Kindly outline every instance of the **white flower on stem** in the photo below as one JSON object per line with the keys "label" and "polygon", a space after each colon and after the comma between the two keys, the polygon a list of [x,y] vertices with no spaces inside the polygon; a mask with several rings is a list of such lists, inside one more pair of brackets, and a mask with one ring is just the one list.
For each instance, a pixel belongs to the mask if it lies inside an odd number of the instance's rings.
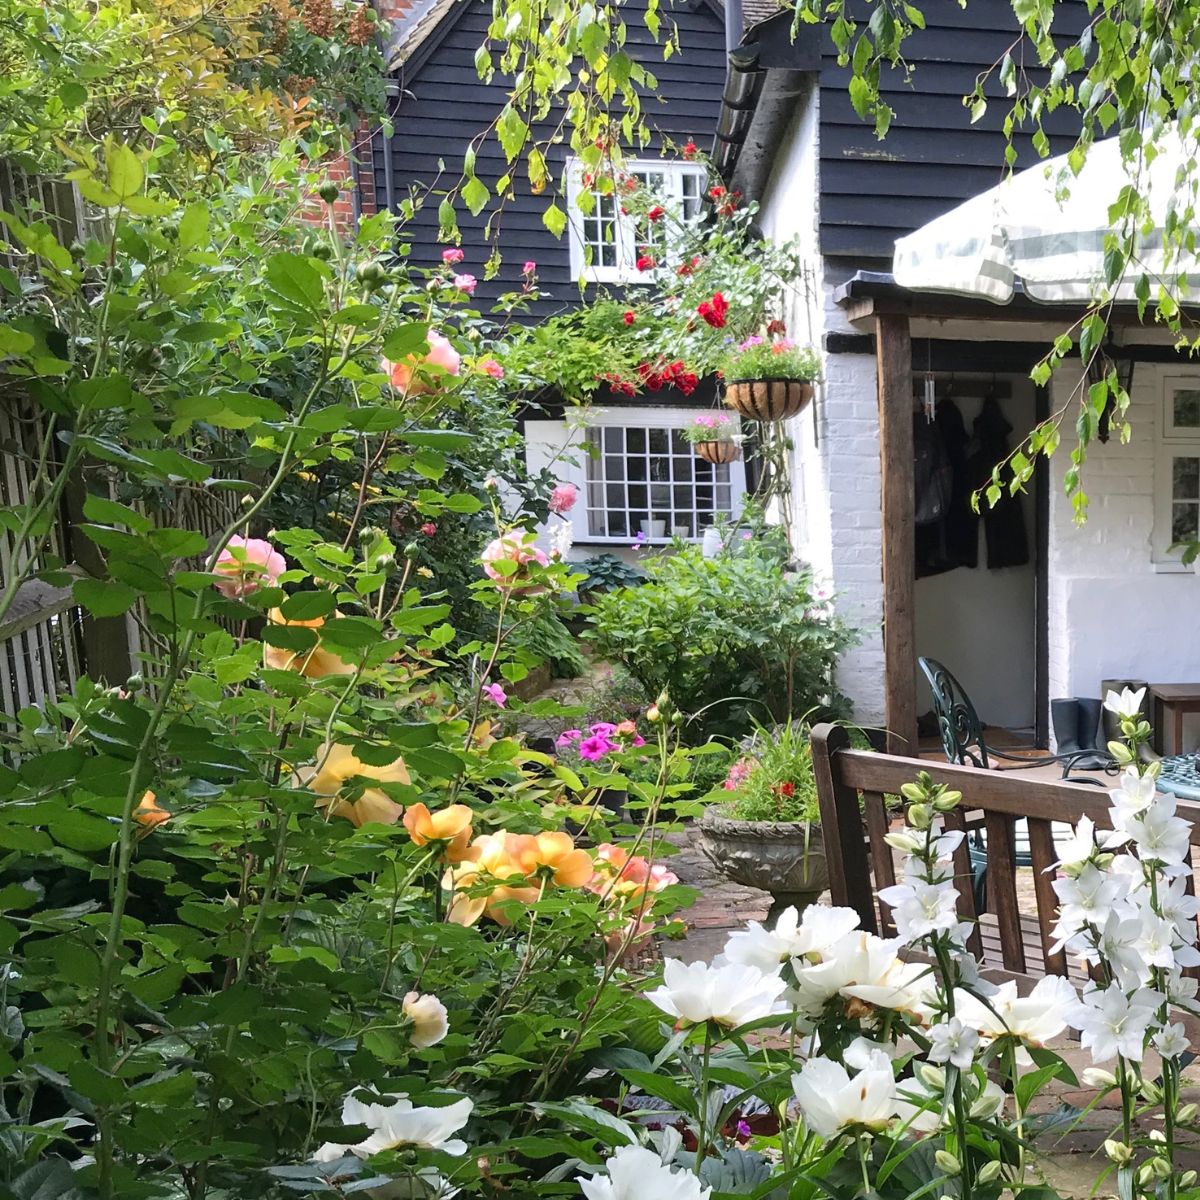
{"label": "white flower on stem", "polygon": [[1142,688],[1135,691],[1125,686],[1120,693],[1109,690],[1104,700],[1104,708],[1121,718],[1128,719],[1138,719],[1142,714],[1142,709],[1146,688]]}
{"label": "white flower on stem", "polygon": [[1183,975],[1181,967],[1177,967],[1160,978],[1161,989],[1170,1005],[1177,1006],[1194,1007],[1200,987],[1200,981]]}
{"label": "white flower on stem", "polygon": [[365,1125],[373,1132],[363,1141],[353,1145],[325,1143],[314,1154],[314,1161],[325,1162],[350,1154],[365,1158],[383,1151],[409,1146],[438,1150],[449,1155],[461,1156],[467,1152],[467,1143],[451,1136],[465,1125],[473,1109],[473,1102],[465,1097],[445,1107],[414,1107],[406,1094],[389,1096],[390,1103],[381,1104],[358,1101],[352,1094],[344,1100],[342,1114],[343,1125]]}
{"label": "white flower on stem", "polygon": [[624,1146],[617,1149],[606,1163],[606,1175],[596,1175],[590,1178],[578,1176],[576,1180],[584,1196],[591,1200],[708,1200],[712,1192],[711,1187],[704,1187],[693,1173],[672,1169],[664,1164],[657,1153],[641,1146]]}
{"label": "white flower on stem", "polygon": [[1143,864],[1156,863],[1164,875],[1175,876],[1191,872],[1187,864],[1190,845],[1191,823],[1175,815],[1175,802],[1172,797],[1169,803],[1160,803],[1148,810],[1134,823],[1131,836]]}
{"label": "white flower on stem", "polygon": [[897,884],[881,889],[877,896],[892,908],[892,914],[899,936],[906,942],[911,943],[936,933],[946,933],[956,930],[959,923],[957,912],[958,892],[952,882],[932,883],[918,881],[914,883]]}
{"label": "white flower on stem", "polygon": [[882,1130],[896,1113],[896,1090],[892,1063],[886,1054],[874,1050],[866,1059],[866,1065],[852,1077],[842,1065],[825,1058],[810,1059],[792,1079],[793,1087],[806,1127],[824,1137],[831,1137],[845,1129]]}
{"label": "white flower on stem", "polygon": [[1180,1057],[1190,1049],[1190,1043],[1186,1033],[1184,1025],[1180,1022],[1173,1022],[1160,1029],[1153,1039],[1153,1045],[1161,1057],[1165,1059],[1172,1059]]}
{"label": "white flower on stem", "polygon": [[1147,1032],[1163,999],[1162,995],[1147,988],[1140,988],[1128,996],[1117,984],[1102,989],[1090,988],[1071,1010],[1069,1024],[1081,1032],[1081,1045],[1090,1050],[1094,1064],[1109,1061],[1119,1054],[1132,1061],[1141,1061]]}
{"label": "white flower on stem", "polygon": [[926,995],[933,985],[928,967],[918,963],[902,963],[897,954],[903,939],[884,939],[860,930],[830,948],[822,963],[810,964],[800,959],[792,960],[796,983],[794,991],[798,1007],[807,1015],[818,1016],[827,1002],[838,995],[877,1007],[914,1012],[922,1012]]}
{"label": "white flower on stem", "polygon": [[1149,979],[1149,967],[1141,953],[1143,921],[1139,912],[1135,909],[1132,916],[1121,910],[1114,910],[1101,927],[1099,940],[1094,951],[1088,957],[1090,961],[1103,961],[1112,971],[1119,982],[1126,988],[1133,988]]}
{"label": "white flower on stem", "polygon": [[1111,808],[1132,814],[1144,811],[1155,800],[1156,784],[1154,777],[1148,774],[1140,774],[1136,767],[1130,766],[1123,771],[1117,788],[1110,791]]}
{"label": "white flower on stem", "polygon": [[1035,1047],[1043,1046],[1067,1027],[1067,1012],[1079,1001],[1075,990],[1066,979],[1054,975],[1041,978],[1027,996],[1019,997],[1016,983],[1011,981],[1001,984],[986,1003],[970,993],[960,990],[955,991],[955,1012],[960,1019],[987,1039],[1012,1038]]}
{"label": "white flower on stem", "polygon": [[441,1042],[448,1032],[448,1016],[446,1008],[437,997],[429,994],[421,995],[414,991],[409,991],[402,1000],[402,1014],[412,1023],[410,1039],[414,1047],[427,1048]]}
{"label": "white flower on stem", "polygon": [[1076,825],[1070,838],[1056,844],[1060,854],[1060,860],[1047,870],[1047,874],[1057,868],[1072,871],[1083,866],[1093,855],[1097,849],[1095,837],[1095,824],[1088,816],[1083,816]]}
{"label": "white flower on stem", "polygon": [[1197,939],[1196,917],[1200,912],[1200,899],[1187,891],[1188,880],[1186,876],[1177,876],[1168,882],[1160,882],[1158,890],[1158,908],[1162,915],[1173,923],[1180,938],[1189,945],[1194,945]]}
{"label": "white flower on stem", "polygon": [[684,1026],[700,1024],[711,1021],[726,1028],[732,1028],[765,1017],[783,1013],[786,1009],[779,999],[786,987],[785,981],[776,974],[767,973],[744,963],[707,964],[702,962],[686,964],[679,960],[667,959],[664,965],[662,986],[646,994],[649,1000]]}
{"label": "white flower on stem", "polygon": [[1066,877],[1055,880],[1052,885],[1059,899],[1059,917],[1052,933],[1056,940],[1054,950],[1060,950],[1065,946],[1077,953],[1084,953],[1088,947],[1073,940],[1088,926],[1101,926],[1115,913],[1120,917],[1128,916],[1133,910],[1126,902],[1131,886],[1130,880],[1116,873],[1102,871],[1093,863],[1088,863],[1074,877]]}
{"label": "white flower on stem", "polygon": [[850,908],[815,905],[808,906],[801,919],[795,906],[785,909],[771,930],[756,921],[751,921],[745,929],[732,932],[726,944],[722,960],[753,966],[766,973],[777,972],[781,964],[792,958],[823,957],[825,952],[856,929],[860,921],[859,914]]}
{"label": "white flower on stem", "polygon": [[936,1063],[949,1063],[961,1070],[967,1070],[971,1065],[980,1040],[978,1031],[966,1025],[956,1016],[929,1027],[928,1033],[931,1044],[927,1057],[929,1061]]}
{"label": "white flower on stem", "polygon": [[1148,966],[1169,969],[1175,965],[1174,944],[1177,938],[1174,924],[1148,909],[1141,913],[1139,936],[1133,945],[1140,957]]}

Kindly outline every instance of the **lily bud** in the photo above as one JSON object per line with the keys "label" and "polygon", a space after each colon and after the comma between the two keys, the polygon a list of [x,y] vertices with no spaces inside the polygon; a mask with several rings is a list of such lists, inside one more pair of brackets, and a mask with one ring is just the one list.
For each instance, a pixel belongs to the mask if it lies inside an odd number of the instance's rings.
{"label": "lily bud", "polygon": [[910,782],[901,785],[900,791],[903,797],[911,802],[920,802],[925,800],[926,796],[924,789],[917,783]]}
{"label": "lily bud", "polygon": [[1197,1179],[1197,1172],[1194,1170],[1189,1170],[1180,1177],[1179,1186],[1182,1189],[1187,1189],[1192,1187],[1195,1183]]}
{"label": "lily bud", "polygon": [[972,1119],[985,1120],[995,1115],[1000,1109],[1004,1102],[1004,1093],[995,1089],[990,1089],[981,1094],[970,1107],[969,1115]]}
{"label": "lily bud", "polygon": [[992,1181],[999,1175],[1002,1168],[1002,1163],[998,1160],[994,1160],[985,1164],[980,1170],[977,1175],[977,1181],[980,1183],[987,1183]]}
{"label": "lily bud", "polygon": [[951,811],[958,806],[962,794],[955,792],[946,792],[934,799],[933,806],[936,811],[943,813]]}
{"label": "lily bud", "polygon": [[1132,1160],[1133,1152],[1130,1146],[1116,1139],[1106,1139],[1103,1145],[1105,1152],[1111,1161],[1119,1165],[1126,1165]]}
{"label": "lily bud", "polygon": [[1118,763],[1127,764],[1133,762],[1133,755],[1124,742],[1115,740],[1107,742],[1107,749],[1112,756]]}
{"label": "lily bud", "polygon": [[947,1175],[958,1175],[961,1171],[961,1165],[958,1159],[954,1155],[943,1149],[940,1149],[935,1152],[935,1164]]}
{"label": "lily bud", "polygon": [[1159,1103],[1162,1099],[1162,1092],[1158,1085],[1149,1080],[1143,1080],[1140,1088],[1140,1092],[1147,1101],[1151,1103]]}
{"label": "lily bud", "polygon": [[1094,1067],[1088,1067],[1083,1070],[1081,1077],[1083,1082],[1089,1087],[1099,1089],[1107,1089],[1116,1086],[1117,1081],[1115,1075],[1111,1072],[1102,1068]]}

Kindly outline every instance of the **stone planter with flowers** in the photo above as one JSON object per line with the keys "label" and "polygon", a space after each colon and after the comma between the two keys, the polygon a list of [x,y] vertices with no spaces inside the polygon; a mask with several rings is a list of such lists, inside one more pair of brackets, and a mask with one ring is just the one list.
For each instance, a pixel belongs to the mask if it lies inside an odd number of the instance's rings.
{"label": "stone planter with flowers", "polygon": [[724,401],[744,418],[761,422],[775,422],[795,416],[807,406],[814,394],[814,383],[819,376],[819,360],[811,347],[800,347],[785,337],[762,338],[756,335],[747,338],[731,350],[720,363],[719,369],[725,380]]}
{"label": "stone planter with flowers", "polygon": [[682,430],[682,436],[692,447],[697,456],[714,465],[727,464],[735,461],[741,457],[740,435],[736,423],[725,413],[715,412],[698,416]]}

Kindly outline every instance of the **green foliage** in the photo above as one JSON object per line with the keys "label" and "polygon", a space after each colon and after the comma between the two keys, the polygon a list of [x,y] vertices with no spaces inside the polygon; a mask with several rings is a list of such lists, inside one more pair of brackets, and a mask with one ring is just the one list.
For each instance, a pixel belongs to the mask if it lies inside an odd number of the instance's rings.
{"label": "green foliage", "polygon": [[576,679],[585,672],[587,662],[576,640],[561,620],[555,614],[545,613],[538,616],[521,626],[514,636],[515,643],[529,651],[539,660],[548,664],[555,678]]}
{"label": "green foliage", "polygon": [[778,378],[806,381],[818,379],[820,372],[820,361],[815,351],[809,347],[798,347],[785,339],[751,338],[729,350],[720,361],[719,370],[727,381]]}
{"label": "green foliage", "polygon": [[740,820],[818,823],[820,816],[812,765],[812,750],[809,738],[810,726],[801,718],[772,728],[758,724],[740,759],[729,772],[728,783],[733,785],[724,792],[724,807],[729,816]]}
{"label": "green foliage", "polygon": [[572,565],[585,574],[585,578],[579,585],[580,593],[590,595],[619,588],[635,586],[645,581],[645,574],[637,567],[624,561],[611,553],[603,553],[583,560]]}
{"label": "green foliage", "polygon": [[844,706],[832,679],[838,656],[853,636],[834,614],[830,603],[814,598],[811,574],[805,569],[787,572],[775,555],[751,541],[709,560],[694,546],[647,563],[648,582],[639,587],[610,592],[596,599],[589,637],[598,656],[621,663],[651,696],[665,689],[688,718],[687,735],[696,742],[714,732],[742,734],[757,720],[783,721],[814,708],[836,714]]}

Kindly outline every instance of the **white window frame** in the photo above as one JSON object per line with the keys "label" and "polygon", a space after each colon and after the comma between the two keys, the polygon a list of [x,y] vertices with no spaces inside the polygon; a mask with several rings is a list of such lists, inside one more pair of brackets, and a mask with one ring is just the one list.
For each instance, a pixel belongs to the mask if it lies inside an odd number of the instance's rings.
{"label": "white window frame", "polygon": [[1168,548],[1173,544],[1172,521],[1174,462],[1179,457],[1200,458],[1200,427],[1177,427],[1174,421],[1174,393],[1179,389],[1200,390],[1200,375],[1169,375],[1164,377],[1161,401],[1158,451],[1155,458],[1153,559],[1156,571],[1161,573],[1194,572],[1194,566],[1184,566],[1177,552],[1171,553]]}
{"label": "white window frame", "polygon": [[[616,545],[634,545],[637,531],[621,536],[604,536],[591,534],[589,521],[588,455],[585,429],[613,427],[659,429],[680,429],[689,425],[698,416],[712,413],[712,408],[631,407],[589,409],[572,436],[571,443],[574,448],[569,469],[570,480],[577,486],[579,498],[570,515],[574,544]],[[745,462],[740,458],[729,465],[730,517],[735,518],[741,513],[746,493]],[[669,545],[673,539],[669,528],[662,538],[645,538],[644,545]],[[697,544],[702,538],[702,530],[698,529],[687,541]],[[738,419],[730,413],[735,423]]]}
{"label": "white window frame", "polygon": [[[637,251],[635,223],[632,216],[620,213],[620,193],[612,197],[616,207],[615,264],[605,265],[587,261],[584,227],[585,219],[577,200],[586,190],[583,181],[585,172],[578,160],[571,159],[567,166],[568,231],[572,277],[590,282],[625,284],[650,281],[655,272],[639,272],[636,268]],[[678,213],[682,213],[685,199],[685,177],[699,180],[699,197],[702,202],[708,174],[702,165],[678,160],[658,159],[626,160],[623,169],[626,173],[652,172],[663,176],[662,204]]]}

